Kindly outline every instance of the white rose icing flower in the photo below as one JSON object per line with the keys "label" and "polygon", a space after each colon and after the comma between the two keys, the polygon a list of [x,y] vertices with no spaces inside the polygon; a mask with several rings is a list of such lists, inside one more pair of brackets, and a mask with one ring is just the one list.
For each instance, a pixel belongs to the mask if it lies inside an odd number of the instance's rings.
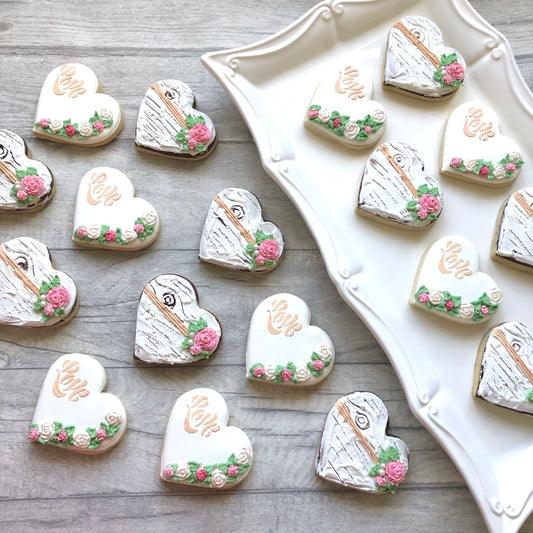
{"label": "white rose icing flower", "polygon": [[90,445],[91,439],[90,435],[87,432],[83,431],[79,431],[74,434],[73,439],[73,444],[78,447],[82,448],[86,448]]}
{"label": "white rose icing flower", "polygon": [[521,160],[522,157],[520,153],[518,152],[511,152],[509,155],[510,158],[512,162],[516,162]]}
{"label": "white rose icing flower", "polygon": [[108,109],[107,108],[103,108],[100,112],[100,118],[103,120],[110,120],[114,117],[113,116],[112,112]]}
{"label": "white rose icing flower", "polygon": [[443,292],[439,290],[431,290],[429,294],[429,299],[431,304],[433,305],[437,305],[441,303],[443,299]]}
{"label": "white rose icing flower", "polygon": [[319,112],[318,116],[320,121],[320,122],[325,123],[329,121],[331,117],[331,113],[328,109],[322,108]]}
{"label": "white rose icing flower", "polygon": [[93,134],[93,126],[88,122],[84,122],[79,125],[79,132],[82,136],[87,137],[92,136]]}
{"label": "white rose icing flower", "polygon": [[499,304],[502,302],[503,298],[503,292],[498,288],[495,287],[489,291],[487,295],[488,295],[490,302],[494,304]]}
{"label": "white rose icing flower", "polygon": [[226,476],[220,469],[216,468],[215,468],[212,473],[211,479],[211,483],[214,488],[221,488],[226,485]]}
{"label": "white rose icing flower", "polygon": [[346,137],[350,139],[354,139],[359,133],[360,132],[360,128],[356,122],[352,121],[350,121],[345,125],[344,132]]}
{"label": "white rose icing flower", "polygon": [[495,179],[501,179],[505,177],[505,168],[500,164],[495,164],[493,172]]}
{"label": "white rose icing flower", "polygon": [[137,233],[131,228],[127,228],[122,230],[122,234],[123,238],[129,242],[135,240],[137,237]]}
{"label": "white rose icing flower", "polygon": [[240,465],[248,464],[250,462],[251,456],[250,452],[247,448],[242,448],[236,455],[237,460],[237,464]]}
{"label": "white rose icing flower", "polygon": [[384,122],[385,119],[385,115],[384,111],[380,109],[376,109],[373,114],[372,116],[373,120],[377,121],[378,122]]}
{"label": "white rose icing flower", "polygon": [[266,379],[271,380],[273,380],[276,376],[276,370],[275,366],[271,364],[267,364],[266,366],[265,364],[265,375]]}
{"label": "white rose icing flower", "polygon": [[467,171],[472,172],[474,171],[478,163],[477,160],[473,159],[470,160],[466,161],[465,161],[464,165]]}
{"label": "white rose icing flower", "polygon": [[186,480],[190,475],[190,467],[187,461],[182,463],[179,463],[177,467],[176,474],[179,480],[182,481]]}
{"label": "white rose icing flower", "polygon": [[117,425],[121,423],[121,415],[115,412],[109,412],[105,417],[105,421],[110,425]]}
{"label": "white rose icing flower", "polygon": [[147,211],[142,217],[143,222],[148,225],[154,225],[157,221],[157,214],[153,211]]}
{"label": "white rose icing flower", "polygon": [[100,226],[95,224],[92,224],[87,230],[87,236],[91,239],[96,239],[100,236],[101,230]]}
{"label": "white rose icing flower", "polygon": [[459,315],[461,318],[468,319],[472,318],[474,314],[474,308],[472,304],[468,303],[462,303],[460,306],[459,311]]}
{"label": "white rose icing flower", "polygon": [[50,126],[49,126],[52,132],[55,133],[61,129],[63,128],[63,122],[59,120],[55,119],[50,122]]}
{"label": "white rose icing flower", "polygon": [[306,367],[302,366],[297,366],[296,369],[295,375],[297,379],[301,382],[307,381],[311,377],[311,373],[310,372]]}
{"label": "white rose icing flower", "polygon": [[49,422],[44,422],[40,427],[40,436],[43,440],[47,441],[54,436],[55,432],[55,426],[54,424]]}
{"label": "white rose icing flower", "polygon": [[329,346],[323,345],[319,348],[319,353],[323,359],[329,360],[332,357],[333,353],[332,349]]}

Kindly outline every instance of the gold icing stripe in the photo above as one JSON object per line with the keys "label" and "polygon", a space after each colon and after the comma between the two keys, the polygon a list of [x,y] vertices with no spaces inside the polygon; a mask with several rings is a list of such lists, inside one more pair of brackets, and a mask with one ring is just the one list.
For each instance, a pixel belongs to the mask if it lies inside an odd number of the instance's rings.
{"label": "gold icing stripe", "polygon": [[533,384],[533,373],[527,366],[520,356],[506,338],[503,332],[496,328],[492,334],[504,347],[510,356],[515,362],[521,371],[528,380]]}
{"label": "gold icing stripe", "polygon": [[172,101],[167,98],[159,86],[155,83],[150,86],[157,94],[166,106],[171,113],[178,121],[183,128],[189,129],[187,125],[186,121],[182,114],[177,110]]}
{"label": "gold icing stripe", "polygon": [[217,203],[224,211],[228,218],[239,231],[249,244],[255,244],[255,240],[252,236],[240,222],[236,216],[217,194],[214,199]]}
{"label": "gold icing stripe", "polygon": [[420,41],[416,36],[412,34],[402,22],[399,22],[393,26],[400,30],[420,51],[429,59],[436,69],[440,69],[440,62],[439,58]]}
{"label": "gold icing stripe", "polygon": [[363,435],[361,431],[357,426],[355,422],[352,418],[348,409],[342,400],[338,400],[335,404],[340,413],[353,431],[365,449],[365,450],[373,462],[376,464],[380,461],[376,453],[370,444]]}
{"label": "gold icing stripe", "polygon": [[4,173],[11,182],[11,183],[16,184],[18,180],[17,179],[16,173],[2,161],[0,159],[0,171]]}
{"label": "gold icing stripe", "polygon": [[515,192],[514,195],[515,200],[516,200],[529,216],[533,216],[533,208],[529,205],[525,199],[519,192]]}
{"label": "gold icing stripe", "polygon": [[0,245],[0,256],[8,266],[10,266],[14,272],[23,282],[36,296],[40,296],[40,290],[34,282],[27,277],[20,267],[16,264],[14,260],[9,257],[3,246]]}
{"label": "gold icing stripe", "polygon": [[144,291],[147,295],[158,308],[165,316],[180,332],[185,337],[188,335],[189,331],[187,326],[182,322],[158,299],[156,295],[149,287],[145,287]]}
{"label": "gold icing stripe", "polygon": [[385,145],[382,145],[377,148],[381,150],[389,162],[400,176],[410,191],[412,195],[415,199],[419,199],[417,191],[412,182],[402,169],[393,158]]}

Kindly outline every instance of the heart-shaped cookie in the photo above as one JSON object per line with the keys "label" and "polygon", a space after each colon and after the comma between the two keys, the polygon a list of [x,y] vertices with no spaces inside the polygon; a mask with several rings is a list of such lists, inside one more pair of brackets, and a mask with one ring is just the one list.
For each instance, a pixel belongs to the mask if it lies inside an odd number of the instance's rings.
{"label": "heart-shaped cookie", "polygon": [[34,442],[62,447],[75,452],[91,454],[104,452],[117,445],[125,433],[127,422],[126,411],[121,401],[114,395],[100,392],[106,387],[106,372],[100,362],[88,355],[74,353],[60,356],[50,368],[43,383],[30,428],[29,437]]}
{"label": "heart-shaped cookie", "polygon": [[174,274],[164,274],[153,279],[145,286],[138,305],[135,345],[135,357],[143,362],[159,364],[186,364],[210,359],[218,348],[222,333],[220,324],[214,314],[198,306],[198,296],[195,286],[185,278]]}
{"label": "heart-shaped cookie", "polygon": [[144,199],[134,197],[134,186],[124,173],[109,167],[97,167],[87,172],[81,180],[78,190],[74,216],[73,242],[81,246],[107,248],[125,250],[136,250],[147,247],[157,238],[160,228],[160,221],[159,216],[153,206]]}
{"label": "heart-shaped cookie", "polygon": [[31,153],[24,140],[17,134],[7,130],[0,129],[0,211],[10,212],[31,210],[36,211],[42,208],[52,199],[55,189],[54,179],[51,171],[43,162],[31,159]]}
{"label": "heart-shaped cookie", "polygon": [[406,16],[394,25],[389,32],[385,54],[385,58],[383,84],[385,88],[401,92],[409,95],[426,99],[438,99],[451,95],[463,84],[465,73],[465,61],[457,50],[444,45],[442,33],[439,27],[432,21],[420,16]]}
{"label": "heart-shaped cookie", "polygon": [[521,189],[512,194],[504,203],[499,216],[499,221],[492,245],[492,257],[510,266],[533,273],[533,187]]}
{"label": "heart-shaped cookie", "polygon": [[489,275],[479,271],[479,256],[473,244],[464,237],[456,236],[446,236],[429,246],[421,260],[418,272],[416,276],[410,301],[415,307],[427,310],[439,316],[467,324],[473,324],[484,320],[496,312],[503,299],[503,294]]}
{"label": "heart-shaped cookie", "polygon": [[514,181],[520,173],[520,168],[524,163],[518,145],[511,139],[500,134],[500,119],[490,107],[476,102],[467,102],[457,107],[449,116],[442,143],[441,158],[441,172],[450,176],[490,186],[502,186]]}
{"label": "heart-shaped cookie", "polygon": [[511,321],[500,324],[490,330],[481,342],[477,358],[473,391],[473,396],[491,403],[520,412],[533,415],[533,333],[530,329],[520,322]]}
{"label": "heart-shaped cookie", "polygon": [[246,190],[237,188],[228,188],[219,193],[212,201],[207,214],[201,238],[199,258],[204,261],[212,263],[234,270],[249,270],[255,272],[263,272],[273,269],[279,264],[284,248],[284,242],[280,229],[274,224],[263,220],[261,206],[256,196]]}
{"label": "heart-shaped cookie", "polygon": [[78,63],[68,63],[55,68],[46,78],[41,90],[33,130],[34,135],[43,139],[85,146],[98,146],[108,143],[118,135],[123,127],[123,117],[121,108],[114,98],[103,93],[99,82],[94,72],[86,66]]}
{"label": "heart-shaped cookie", "polygon": [[268,297],[259,304],[252,317],[249,330],[246,358],[246,376],[250,379],[274,384],[308,386],[313,385],[322,380],[331,372],[334,360],[334,349],[332,341],[322,329],[310,325],[310,311],[305,302],[292,294],[281,293]]}
{"label": "heart-shaped cookie", "polygon": [[410,228],[423,228],[432,224],[440,215],[442,208],[442,194],[438,180],[424,172],[424,163],[416,150],[407,144],[399,141],[391,141],[381,145],[375,149],[366,163],[361,183],[358,200],[357,211],[362,214],[383,222]]}
{"label": "heart-shaped cookie", "polygon": [[381,399],[370,392],[354,392],[339,399],[327,415],[316,460],[316,473],[326,480],[366,492],[376,493],[395,492],[405,477],[408,466],[408,448],[401,439],[386,434],[388,423],[388,412]]}
{"label": "heart-shaped cookie", "polygon": [[42,243],[29,237],[22,237],[0,244],[0,325],[8,325],[24,327],[31,327],[50,326],[64,324],[71,320],[77,311],[78,303],[77,290],[73,280],[63,272],[54,269],[49,249]]}
{"label": "heart-shaped cookie", "polygon": [[248,437],[241,429],[228,425],[229,414],[227,406],[222,396],[216,391],[206,388],[199,388],[186,392],[180,396],[173,408],[168,421],[162,454],[160,476],[162,480],[189,485],[194,485],[217,489],[230,488],[243,480],[249,473],[253,458],[252,446]]}
{"label": "heart-shaped cookie", "polygon": [[358,68],[344,64],[324,77],[317,87],[306,112],[304,123],[311,131],[355,148],[375,144],[383,134],[385,129],[385,113],[382,105],[378,102],[372,100],[373,90],[373,84],[371,78]]}
{"label": "heart-shaped cookie", "polygon": [[188,85],[180,81],[171,79],[159,81],[151,85],[140,105],[136,131],[135,145],[137,149],[162,155],[191,160],[198,160],[210,154],[217,142],[215,127],[209,116],[194,109],[195,101],[194,94]]}

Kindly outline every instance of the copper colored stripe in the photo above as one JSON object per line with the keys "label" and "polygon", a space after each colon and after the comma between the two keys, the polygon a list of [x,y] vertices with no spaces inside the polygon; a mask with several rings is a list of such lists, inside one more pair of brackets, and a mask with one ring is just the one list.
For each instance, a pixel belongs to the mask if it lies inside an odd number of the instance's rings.
{"label": "copper colored stripe", "polygon": [[527,367],[525,363],[520,356],[509,342],[505,337],[504,333],[500,329],[495,329],[492,335],[502,344],[510,356],[515,362],[521,371],[528,380],[533,384],[533,372]]}
{"label": "copper colored stripe", "polygon": [[393,26],[400,30],[424,55],[429,59],[436,69],[440,69],[440,61],[438,57],[430,50],[415,36],[410,32],[402,22],[399,22]]}
{"label": "copper colored stripe", "polygon": [[410,191],[412,195],[415,199],[419,199],[417,191],[412,182],[402,169],[393,158],[385,145],[382,145],[378,147],[383,153],[386,157],[389,162],[400,176]]}
{"label": "copper colored stripe", "polygon": [[149,287],[145,287],[144,291],[147,295],[158,308],[165,316],[180,332],[186,338],[189,332],[189,331],[187,326],[182,322],[158,299],[156,295]]}
{"label": "copper colored stripe", "polygon": [[36,296],[40,296],[40,290],[34,282],[30,280],[22,270],[15,262],[14,260],[9,257],[3,246],[0,245],[0,256],[8,266],[10,266],[14,272],[23,282]]}
{"label": "copper colored stripe", "polygon": [[7,166],[4,162],[0,160],[0,171],[4,173],[10,181],[14,184],[16,184],[18,180],[15,172]]}
{"label": "copper colored stripe", "polygon": [[221,196],[216,195],[214,199],[218,204],[224,211],[227,216],[233,224],[240,232],[247,242],[251,244],[255,244],[255,240],[252,236],[240,222],[236,216],[229,208],[220,197]]}
{"label": "copper colored stripe", "polygon": [[513,194],[516,201],[517,201],[529,216],[533,216],[533,209],[527,202],[523,196],[518,192],[517,192]]}
{"label": "copper colored stripe", "polygon": [[355,434],[365,449],[365,450],[373,462],[376,464],[380,461],[376,453],[370,444],[363,435],[361,431],[357,426],[355,422],[352,418],[348,409],[344,403],[340,400],[338,400],[335,405],[343,417]]}
{"label": "copper colored stripe", "polygon": [[159,86],[155,83],[150,86],[157,94],[161,99],[171,113],[178,121],[183,128],[189,129],[187,125],[186,121],[182,114],[177,110],[172,101],[167,98]]}

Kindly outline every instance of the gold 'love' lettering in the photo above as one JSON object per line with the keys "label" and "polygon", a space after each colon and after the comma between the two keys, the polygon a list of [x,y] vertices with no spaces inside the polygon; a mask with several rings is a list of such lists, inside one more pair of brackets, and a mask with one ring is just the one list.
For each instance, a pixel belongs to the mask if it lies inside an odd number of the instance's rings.
{"label": "gold 'love' lettering", "polygon": [[357,69],[347,65],[344,70],[339,72],[339,77],[336,82],[335,89],[339,94],[344,94],[348,93],[347,96],[354,101],[357,98],[364,98],[365,95],[364,90],[364,85],[359,83],[356,79],[359,74]]}
{"label": "gold 'love' lettering", "polygon": [[455,279],[461,279],[472,274],[472,270],[470,268],[470,261],[462,258],[458,255],[462,252],[462,248],[459,243],[452,241],[448,241],[445,249],[441,249],[442,254],[439,263],[439,270],[444,274],[454,274]]}
{"label": "gold 'love' lettering", "polygon": [[60,72],[57,76],[53,87],[53,91],[56,95],[61,96],[67,93],[67,98],[75,98],[79,95],[84,94],[86,90],[83,86],[84,82],[73,78],[76,73],[75,67],[71,65],[64,65],[60,68]]}
{"label": "gold 'love' lettering", "polygon": [[480,141],[486,141],[496,135],[492,128],[493,126],[491,122],[488,123],[482,120],[483,116],[483,111],[479,108],[471,107],[468,112],[465,118],[465,123],[463,129],[464,134],[469,137],[476,137],[478,134]]}
{"label": "gold 'love' lettering", "polygon": [[284,335],[288,337],[293,337],[294,333],[302,329],[302,324],[298,322],[298,314],[293,315],[285,312],[288,307],[286,300],[276,300],[272,302],[272,308],[267,310],[268,315],[267,326],[268,331],[273,335],[277,335],[284,331]]}
{"label": "gold 'love' lettering", "polygon": [[216,423],[217,415],[205,411],[209,404],[207,396],[194,395],[192,399],[192,404],[187,406],[187,413],[184,422],[184,429],[189,433],[196,433],[201,427],[201,437],[208,437],[212,434],[220,430],[220,426]]}
{"label": "gold 'love' lettering", "polygon": [[79,363],[76,361],[65,360],[61,370],[56,369],[57,375],[52,388],[53,394],[57,397],[65,397],[68,393],[68,401],[77,402],[81,398],[88,396],[90,392],[86,387],[88,382],[76,376],[76,374],[80,368]]}
{"label": "gold 'love' lettering", "polygon": [[116,201],[121,199],[121,194],[117,193],[118,187],[115,185],[111,186],[106,183],[108,178],[106,174],[102,172],[97,174],[95,171],[91,177],[87,193],[87,200],[90,205],[98,205],[103,199],[103,206],[111,206]]}

